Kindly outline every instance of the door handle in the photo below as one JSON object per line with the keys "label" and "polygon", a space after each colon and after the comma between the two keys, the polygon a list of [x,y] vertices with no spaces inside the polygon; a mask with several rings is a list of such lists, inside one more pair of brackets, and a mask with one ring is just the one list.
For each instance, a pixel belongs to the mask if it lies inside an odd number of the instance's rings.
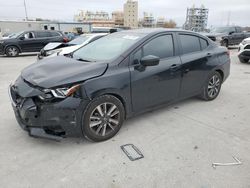
{"label": "door handle", "polygon": [[212,57],[213,54],[209,52],[208,54],[207,52],[207,57]]}
{"label": "door handle", "polygon": [[174,64],[170,66],[170,70],[174,71],[178,69],[180,65],[176,64]]}

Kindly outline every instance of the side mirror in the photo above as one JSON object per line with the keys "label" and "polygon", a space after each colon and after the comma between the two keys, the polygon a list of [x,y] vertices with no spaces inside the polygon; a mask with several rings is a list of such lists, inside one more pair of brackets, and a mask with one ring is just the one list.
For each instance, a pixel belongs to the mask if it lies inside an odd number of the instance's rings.
{"label": "side mirror", "polygon": [[232,31],[228,33],[230,34],[228,35],[231,35],[236,32]]}
{"label": "side mirror", "polygon": [[25,38],[26,37],[22,36],[18,38],[21,40],[24,40]]}
{"label": "side mirror", "polygon": [[146,66],[155,66],[159,64],[160,60],[160,58],[156,56],[150,55],[143,57],[140,61],[141,65]]}

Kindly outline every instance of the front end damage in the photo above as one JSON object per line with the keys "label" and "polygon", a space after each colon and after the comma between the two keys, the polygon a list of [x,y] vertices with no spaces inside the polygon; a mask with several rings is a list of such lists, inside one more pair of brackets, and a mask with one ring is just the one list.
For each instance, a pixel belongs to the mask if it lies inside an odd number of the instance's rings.
{"label": "front end damage", "polygon": [[45,96],[44,92],[41,88],[33,86],[25,81],[20,76],[14,84],[9,86],[9,94],[14,112],[16,117],[17,121],[23,130],[28,131],[30,136],[48,138],[48,139],[59,140],[64,137],[69,136],[82,136],[81,127],[81,116],[83,106],[82,104],[84,100],[80,97],[80,93],[76,94],[63,98],[54,98],[54,96],[46,96],[50,98],[45,100],[42,96]]}

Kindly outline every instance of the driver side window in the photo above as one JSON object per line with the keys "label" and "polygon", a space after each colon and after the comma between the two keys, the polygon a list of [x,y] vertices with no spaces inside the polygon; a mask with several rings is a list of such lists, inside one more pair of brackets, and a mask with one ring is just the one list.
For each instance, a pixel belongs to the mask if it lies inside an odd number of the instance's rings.
{"label": "driver side window", "polygon": [[34,38],[34,34],[31,32],[27,32],[29,33],[25,33],[24,36],[25,39],[33,39]]}
{"label": "driver side window", "polygon": [[175,56],[174,55],[174,50],[173,39],[171,34],[167,34],[155,38],[151,40],[147,43],[134,54],[133,59],[133,64],[139,64],[142,57],[150,55],[156,56],[162,59]]}

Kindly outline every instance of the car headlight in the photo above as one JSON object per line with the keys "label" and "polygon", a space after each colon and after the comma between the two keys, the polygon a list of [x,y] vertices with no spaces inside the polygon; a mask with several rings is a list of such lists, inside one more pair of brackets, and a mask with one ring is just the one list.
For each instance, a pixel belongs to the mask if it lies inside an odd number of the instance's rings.
{"label": "car headlight", "polygon": [[222,38],[223,37],[220,36],[216,37],[216,41],[220,42],[221,40],[222,42]]}
{"label": "car headlight", "polygon": [[38,96],[39,99],[43,101],[55,99],[53,98],[62,99],[63,99],[73,95],[80,87],[80,85],[78,84],[76,85],[75,85],[71,87],[60,88],[54,89],[44,89],[43,92],[44,92],[43,94]]}
{"label": "car headlight", "polygon": [[57,53],[57,55],[63,50],[57,50],[59,49],[55,50],[51,50],[46,52],[46,55],[49,56],[53,54]]}
{"label": "car headlight", "polygon": [[243,45],[250,43],[250,42],[246,41],[248,40],[244,40],[241,42],[242,44]]}

